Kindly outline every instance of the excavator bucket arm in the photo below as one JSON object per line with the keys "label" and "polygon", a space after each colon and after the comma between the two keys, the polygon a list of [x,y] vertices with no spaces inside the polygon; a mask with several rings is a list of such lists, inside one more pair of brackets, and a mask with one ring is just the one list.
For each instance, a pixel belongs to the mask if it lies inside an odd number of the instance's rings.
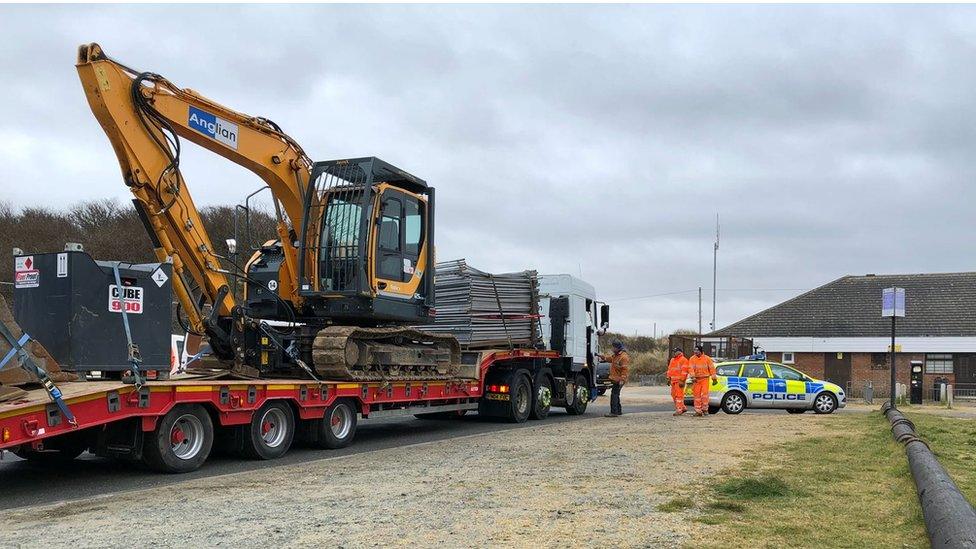
{"label": "excavator bucket arm", "polygon": [[175,291],[193,331],[202,332],[207,330],[207,317],[200,301],[201,294],[212,304],[219,316],[229,316],[235,304],[234,295],[227,291],[229,273],[224,270],[181,173],[179,164],[182,139],[188,140],[254,172],[271,188],[278,217],[278,232],[285,254],[280,294],[297,306],[300,300],[295,282],[297,266],[296,227],[301,225],[305,195],[312,163],[299,145],[270,120],[245,115],[227,108],[188,89],[181,89],[157,74],[134,70],[108,57],[96,43],[80,46],[76,67],[91,109],[108,137],[118,158],[125,182],[134,196],[137,209],[150,234],[158,261],[172,258],[176,278]]}

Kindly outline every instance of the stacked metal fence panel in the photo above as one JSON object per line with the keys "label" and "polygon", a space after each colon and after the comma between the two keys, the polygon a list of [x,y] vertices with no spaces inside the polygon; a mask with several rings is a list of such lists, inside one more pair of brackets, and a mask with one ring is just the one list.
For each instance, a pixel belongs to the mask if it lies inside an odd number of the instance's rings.
{"label": "stacked metal fence panel", "polygon": [[422,326],[425,331],[453,334],[462,345],[470,347],[517,346],[532,346],[537,339],[538,279],[536,271],[495,274],[485,272],[468,265],[464,259],[437,263],[435,274],[435,304],[436,312],[434,324]]}

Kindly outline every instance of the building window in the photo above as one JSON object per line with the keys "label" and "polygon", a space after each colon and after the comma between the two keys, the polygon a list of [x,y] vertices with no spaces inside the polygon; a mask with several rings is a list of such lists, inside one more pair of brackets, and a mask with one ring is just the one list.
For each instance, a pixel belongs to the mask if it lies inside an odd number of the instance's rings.
{"label": "building window", "polygon": [[795,362],[795,357],[793,352],[783,352],[782,355],[782,363],[787,364],[794,364]]}
{"label": "building window", "polygon": [[949,354],[927,354],[925,358],[925,373],[930,374],[949,374],[953,373],[953,355]]}
{"label": "building window", "polygon": [[888,363],[888,353],[871,353],[871,370],[886,370],[889,368]]}

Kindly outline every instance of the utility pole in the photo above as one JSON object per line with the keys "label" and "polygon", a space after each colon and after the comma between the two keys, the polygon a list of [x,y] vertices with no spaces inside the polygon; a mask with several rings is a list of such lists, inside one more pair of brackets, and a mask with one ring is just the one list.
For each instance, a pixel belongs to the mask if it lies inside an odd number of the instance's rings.
{"label": "utility pole", "polygon": [[657,340],[656,335],[656,322],[654,322],[653,325],[653,339]]}
{"label": "utility pole", "polygon": [[716,214],[716,238],[714,243],[713,252],[713,312],[711,324],[711,331],[717,330],[716,321],[717,284],[717,254],[719,247],[719,237],[720,233],[719,218],[718,214]]}
{"label": "utility pole", "polygon": [[699,331],[698,329],[699,336],[702,332],[702,289],[700,286],[698,289],[698,325]]}

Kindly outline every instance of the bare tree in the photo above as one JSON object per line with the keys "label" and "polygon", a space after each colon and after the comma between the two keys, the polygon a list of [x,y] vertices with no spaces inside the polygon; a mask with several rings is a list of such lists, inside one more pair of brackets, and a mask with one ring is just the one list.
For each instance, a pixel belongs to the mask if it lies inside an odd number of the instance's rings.
{"label": "bare tree", "polygon": [[[27,253],[40,253],[62,251],[66,242],[79,242],[94,259],[141,263],[157,261],[149,237],[133,206],[109,200],[81,203],[65,210],[56,210],[43,207],[25,207],[18,212],[6,203],[0,202],[0,254],[9,254],[14,247],[20,248]],[[256,247],[276,237],[274,217],[266,212],[253,210],[246,225],[242,215],[237,222],[238,232],[235,236],[235,208],[228,206],[210,206],[200,211],[203,221],[216,249],[223,253],[224,240],[237,237],[239,243],[240,265],[246,262],[252,251],[244,235],[248,234]],[[0,261],[0,290],[7,299],[12,299],[13,260],[7,255]]]}

